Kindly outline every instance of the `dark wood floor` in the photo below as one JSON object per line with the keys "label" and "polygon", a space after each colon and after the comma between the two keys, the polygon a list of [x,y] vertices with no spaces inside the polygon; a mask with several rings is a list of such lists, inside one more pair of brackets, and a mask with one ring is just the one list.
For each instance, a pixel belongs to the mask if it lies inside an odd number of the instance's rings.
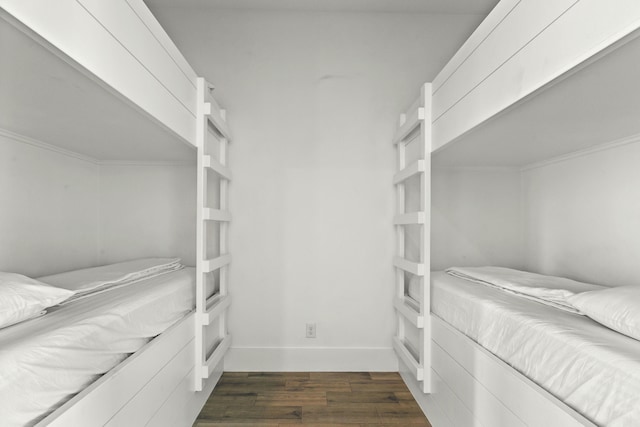
{"label": "dark wood floor", "polygon": [[369,425],[418,426],[431,426],[397,373],[308,373],[241,373],[225,372],[205,405],[194,426],[200,427],[257,425],[266,426],[278,426],[293,424],[320,426],[365,426]]}

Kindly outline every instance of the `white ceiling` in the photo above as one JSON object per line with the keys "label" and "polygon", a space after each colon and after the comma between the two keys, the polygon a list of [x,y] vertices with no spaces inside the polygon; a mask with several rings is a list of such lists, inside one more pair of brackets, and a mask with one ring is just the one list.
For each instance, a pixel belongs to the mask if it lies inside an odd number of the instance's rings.
{"label": "white ceiling", "polygon": [[342,12],[386,12],[409,13],[458,14],[488,14],[499,0],[144,0],[149,6],[202,7],[217,9],[242,9],[275,10],[329,11]]}

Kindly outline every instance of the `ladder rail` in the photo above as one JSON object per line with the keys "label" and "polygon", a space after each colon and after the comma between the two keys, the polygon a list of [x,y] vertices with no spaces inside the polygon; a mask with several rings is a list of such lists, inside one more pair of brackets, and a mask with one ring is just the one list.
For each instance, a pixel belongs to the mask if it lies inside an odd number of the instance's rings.
{"label": "ladder rail", "polygon": [[[396,231],[396,255],[392,262],[395,268],[395,295],[394,304],[397,320],[397,334],[394,338],[393,346],[398,356],[407,366],[418,381],[422,381],[422,389],[424,393],[431,393],[431,337],[430,314],[430,262],[431,180],[431,118],[432,90],[431,83],[427,83],[422,87],[420,95],[406,113],[401,115],[398,131],[392,140],[396,148],[396,163],[397,169],[393,179],[396,195],[396,212],[393,221]],[[406,226],[412,224],[420,226],[420,259],[416,263],[405,258],[405,238]],[[421,296],[418,311],[406,304],[405,277],[406,272],[421,278]],[[419,212],[406,212],[405,180],[419,175],[420,189]],[[410,350],[405,335],[406,321],[418,328],[420,337],[417,349]],[[416,141],[420,146],[420,158],[409,165],[406,162],[406,147],[408,143]]]}
{"label": "ladder rail", "polygon": [[[196,122],[197,164],[196,264],[195,350],[194,391],[203,391],[204,382],[218,363],[223,361],[224,355],[230,346],[231,338],[227,331],[226,314],[231,302],[228,292],[228,270],[231,259],[228,249],[228,229],[231,218],[228,203],[228,188],[231,177],[231,172],[227,165],[228,147],[230,135],[226,122],[226,112],[221,109],[210,94],[210,85],[202,78],[197,78],[198,97]],[[207,197],[207,171],[216,173],[219,177],[219,209],[209,207]],[[207,238],[207,225],[213,222],[219,223],[218,243],[220,251],[218,258],[207,259],[209,242]],[[212,354],[208,356],[205,328],[218,318],[218,340]],[[206,296],[206,275],[215,271],[219,271],[218,292],[212,296]],[[217,160],[207,153],[207,140],[212,137],[218,142]]]}

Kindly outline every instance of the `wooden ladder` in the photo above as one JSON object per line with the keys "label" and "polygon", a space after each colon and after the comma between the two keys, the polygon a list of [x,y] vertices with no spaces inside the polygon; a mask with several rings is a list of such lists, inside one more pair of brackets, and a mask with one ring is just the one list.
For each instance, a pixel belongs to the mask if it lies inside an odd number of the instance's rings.
{"label": "wooden ladder", "polygon": [[[228,268],[232,257],[228,252],[228,228],[231,217],[228,207],[228,189],[232,176],[227,164],[227,149],[231,138],[226,122],[225,111],[220,109],[210,92],[210,85],[202,78],[197,78],[197,85],[197,185],[196,290],[195,333],[195,391],[203,391],[204,382],[223,359],[232,342],[227,330],[226,312],[231,302],[228,292]],[[207,182],[209,173],[215,173],[219,178],[219,208],[213,208],[209,206]],[[215,324],[216,319],[219,328],[217,341],[213,343],[213,352],[208,346],[206,340],[206,327]],[[213,279],[207,280],[208,275],[212,275],[219,270],[218,291],[211,296],[207,296],[207,283],[213,283]],[[209,225],[212,221],[219,223],[219,234],[212,239],[209,235]],[[214,258],[206,258],[216,242],[219,246],[219,255]],[[212,149],[211,145],[218,145]],[[216,237],[218,241],[212,242]]]}
{"label": "wooden ladder", "polygon": [[[396,257],[394,258],[396,295],[393,303],[397,313],[398,330],[393,340],[393,346],[397,354],[418,381],[422,381],[424,394],[431,392],[431,339],[430,316],[430,265],[431,149],[431,84],[427,83],[422,87],[421,94],[405,114],[401,115],[399,128],[393,140],[397,154],[397,171],[393,179],[396,192],[396,214],[393,219],[396,230]],[[406,226],[411,224],[420,225],[420,258],[418,262],[405,259],[405,238]],[[416,212],[406,212],[405,182],[416,175],[420,176],[420,210]],[[406,272],[421,278],[421,299],[418,310],[407,298],[405,287],[405,278]],[[406,339],[405,331],[406,321],[420,330],[420,342],[417,349],[412,347]],[[406,165],[406,146],[414,140],[420,147],[420,158],[411,164]]]}

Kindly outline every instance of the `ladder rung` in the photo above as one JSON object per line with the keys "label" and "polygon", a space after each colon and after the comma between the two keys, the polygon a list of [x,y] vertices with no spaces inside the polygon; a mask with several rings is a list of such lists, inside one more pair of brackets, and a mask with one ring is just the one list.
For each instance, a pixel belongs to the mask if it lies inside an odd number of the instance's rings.
{"label": "ladder rung", "polygon": [[393,346],[398,356],[405,364],[411,371],[418,381],[423,381],[423,369],[410,352],[402,341],[397,337],[393,337]]}
{"label": "ladder rung", "polygon": [[229,180],[231,180],[232,175],[231,170],[226,167],[216,160],[209,155],[205,155],[203,158],[203,167],[211,169],[223,178]]}
{"label": "ladder rung", "polygon": [[404,299],[397,299],[394,301],[394,305],[397,311],[401,314],[416,327],[420,329],[424,327],[424,317],[420,313],[416,311],[411,307],[404,303]]}
{"label": "ladder rung", "polygon": [[221,362],[225,355],[231,344],[231,335],[226,335],[223,339],[218,345],[211,355],[205,362],[202,370],[203,378],[208,378],[217,365]]}
{"label": "ladder rung", "polygon": [[412,262],[400,257],[395,257],[394,262],[394,266],[408,272],[418,276],[424,276],[425,272],[425,268],[424,264]]}
{"label": "ladder rung", "polygon": [[397,132],[393,140],[394,145],[404,141],[420,124],[423,119],[424,121],[425,112],[424,108],[417,106],[414,110],[409,112],[406,116],[406,121],[400,128]]}
{"label": "ladder rung", "polygon": [[228,265],[231,261],[231,255],[227,254],[216,258],[208,260],[203,260],[203,272],[208,273],[212,272],[219,269],[224,266]]}
{"label": "ladder rung", "polygon": [[204,112],[207,117],[209,121],[223,137],[230,141],[231,137],[224,115],[223,111],[211,95],[207,89],[204,95],[205,100],[205,104],[209,104],[209,106],[204,108]]}
{"label": "ladder rung", "polygon": [[231,214],[229,211],[209,208],[205,208],[203,214],[203,219],[206,220],[216,221],[227,222],[231,221]]}
{"label": "ladder rung", "polygon": [[216,295],[207,300],[207,308],[204,313],[200,313],[200,321],[201,325],[205,326],[210,325],[212,321],[223,313],[229,306],[231,302],[231,298],[225,295],[225,296]]}
{"label": "ladder rung", "polygon": [[419,173],[425,172],[426,166],[425,160],[417,160],[395,174],[393,180],[394,184],[398,184],[402,182]]}
{"label": "ladder rung", "polygon": [[394,224],[398,225],[421,224],[425,223],[425,212],[416,212],[412,213],[408,213],[394,216]]}

